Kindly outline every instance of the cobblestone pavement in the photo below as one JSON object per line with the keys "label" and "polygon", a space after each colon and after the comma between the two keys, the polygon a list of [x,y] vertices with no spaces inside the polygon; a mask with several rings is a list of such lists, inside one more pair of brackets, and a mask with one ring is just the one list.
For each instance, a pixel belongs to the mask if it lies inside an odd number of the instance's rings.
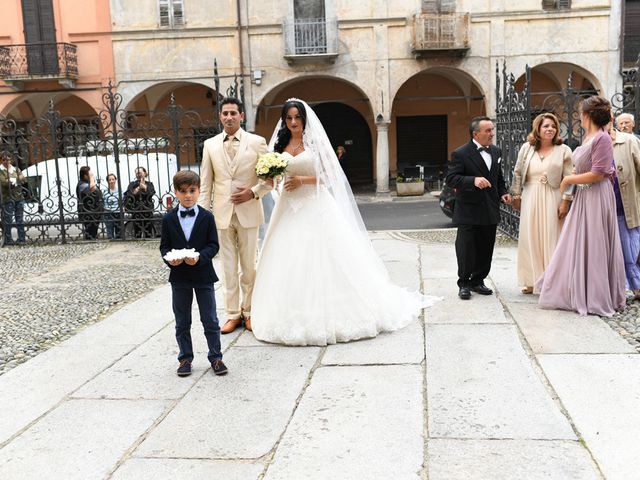
{"label": "cobblestone pavement", "polygon": [[0,297],[0,375],[32,357],[71,336],[83,327],[99,320],[121,306],[135,299],[167,280],[167,270],[159,255],[157,241],[147,242],[73,244],[31,247],[4,248],[0,250],[0,276],[3,280],[3,293]]}
{"label": "cobblestone pavement", "polygon": [[[601,317],[610,327],[624,338],[640,353],[640,301],[632,297],[629,291],[625,308],[612,317]],[[430,244],[437,243],[454,244],[456,235],[456,229],[441,229],[439,230],[411,231],[401,232],[397,233],[398,237],[412,240],[421,243],[426,243]],[[496,240],[496,246],[517,246],[517,242],[509,237],[498,233]]]}

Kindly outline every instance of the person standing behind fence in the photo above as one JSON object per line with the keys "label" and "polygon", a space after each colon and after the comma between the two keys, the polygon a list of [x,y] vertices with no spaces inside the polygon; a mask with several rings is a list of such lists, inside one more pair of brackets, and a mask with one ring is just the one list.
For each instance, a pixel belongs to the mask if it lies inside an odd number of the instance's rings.
{"label": "person standing behind fence", "polygon": [[453,220],[457,225],[457,235],[455,244],[458,267],[458,275],[459,299],[470,300],[472,291],[482,295],[490,295],[494,292],[483,283],[490,271],[497,227],[500,220],[500,201],[511,204],[511,197],[506,188],[502,170],[500,148],[492,144],[494,133],[494,124],[489,117],[474,117],[469,128],[471,138],[469,142],[455,150],[449,163],[446,183],[457,190]]}
{"label": "person standing behind fence", "polygon": [[78,201],[78,216],[84,231],[84,239],[91,240],[97,239],[103,204],[102,194],[96,183],[94,175],[89,166],[82,166],[79,172],[79,182],[76,188],[76,193]]}
{"label": "person standing behind fence", "polygon": [[625,305],[625,270],[617,223],[615,197],[613,187],[615,172],[612,142],[605,128],[611,120],[611,107],[607,100],[598,96],[592,96],[582,101],[580,115],[581,125],[586,133],[582,143],[572,154],[576,173],[563,178],[560,188],[564,193],[570,185],[576,185],[575,195],[552,259],[543,275],[536,283],[536,288],[540,290],[539,305],[544,308],[572,310],[582,315],[591,314],[610,316]]}
{"label": "person standing behind fence", "polygon": [[540,277],[551,260],[573,196],[564,194],[559,190],[562,178],[572,173],[572,150],[559,138],[559,122],[556,116],[550,113],[542,113],[534,119],[532,129],[525,142],[520,149],[514,171],[511,191],[513,198],[512,207],[521,211],[519,226],[518,249],[518,281],[524,294],[539,293],[533,289],[536,280]]}
{"label": "person standing behind fence", "polygon": [[12,233],[12,221],[14,216],[18,235],[17,243],[26,243],[24,222],[23,218],[24,214],[24,190],[22,184],[27,181],[19,169],[11,164],[12,154],[6,151],[0,152],[0,194],[1,212],[4,240],[5,245],[9,245],[13,244]]}
{"label": "person standing behind fence", "polygon": [[149,238],[153,236],[153,227],[151,219],[153,215],[154,205],[155,188],[153,183],[146,180],[147,175],[147,171],[144,167],[138,166],[135,171],[136,179],[129,184],[124,199],[126,211],[131,213],[135,238]]}
{"label": "person standing behind fence", "polygon": [[617,116],[616,121],[616,125],[619,131],[626,133],[631,134],[640,141],[640,135],[634,132],[635,123],[635,119],[633,115],[629,113],[622,113]]}
{"label": "person standing behind fence", "polygon": [[115,174],[111,173],[107,175],[107,187],[103,190],[104,208],[104,220],[108,239],[114,239],[121,238],[120,202],[121,196],[117,184],[117,178]]}
{"label": "person standing behind fence", "polygon": [[614,191],[616,199],[616,210],[620,237],[625,266],[625,271],[628,288],[632,290],[636,298],[640,297],[640,267],[638,263],[638,258],[640,254],[640,142],[636,141],[631,134],[617,131],[611,126],[609,131],[613,144],[613,152],[617,173],[614,185]]}

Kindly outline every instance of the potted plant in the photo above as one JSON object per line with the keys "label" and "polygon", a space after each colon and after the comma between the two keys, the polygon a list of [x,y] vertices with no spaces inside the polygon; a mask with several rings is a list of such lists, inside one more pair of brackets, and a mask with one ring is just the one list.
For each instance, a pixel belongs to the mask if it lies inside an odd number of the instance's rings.
{"label": "potted plant", "polygon": [[398,196],[423,196],[425,189],[424,180],[419,177],[406,177],[402,174],[398,174],[396,178],[396,188]]}

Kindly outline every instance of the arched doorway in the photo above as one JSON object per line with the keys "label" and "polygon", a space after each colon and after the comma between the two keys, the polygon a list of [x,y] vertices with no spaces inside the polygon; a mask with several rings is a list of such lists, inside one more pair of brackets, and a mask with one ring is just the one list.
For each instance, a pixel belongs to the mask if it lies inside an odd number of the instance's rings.
{"label": "arched doorway", "polygon": [[[530,78],[528,87],[530,102],[531,121],[539,114],[545,112],[555,113],[560,122],[560,135],[573,150],[580,142],[581,134],[581,127],[579,119],[579,106],[582,99],[601,93],[601,86],[597,79],[592,73],[577,65],[561,62],[553,62],[539,65],[532,68],[529,73]],[[526,75],[522,74],[515,83],[515,91],[524,91]]]}
{"label": "arched doorway", "polygon": [[434,181],[443,177],[450,152],[469,140],[468,125],[473,117],[485,114],[486,110],[484,94],[475,80],[463,71],[447,67],[436,67],[417,73],[404,82],[394,97],[389,134],[390,150],[390,170],[394,173],[402,170],[406,167],[420,165],[424,167],[426,179]]}
{"label": "arched doorway", "polygon": [[261,99],[256,116],[256,132],[269,140],[280,116],[282,106],[288,98],[295,97],[304,99],[314,110],[320,119],[334,148],[342,144],[348,153],[344,171],[352,185],[372,185],[374,176],[373,138],[370,131],[374,125],[373,116],[369,100],[358,88],[342,79],[331,77],[300,77],[279,85]]}
{"label": "arched doorway", "polygon": [[343,163],[346,176],[352,184],[370,184],[373,178],[371,133],[365,120],[359,112],[346,104],[334,102],[328,102],[315,105],[312,107],[321,121],[333,146],[334,150],[340,145],[344,146],[347,160]]}
{"label": "arched doorway", "polygon": [[125,131],[127,136],[134,139],[149,139],[145,142],[152,146],[154,150],[172,152],[180,168],[198,169],[202,158],[203,145],[205,140],[217,134],[219,130],[218,126],[217,107],[218,96],[215,91],[205,85],[192,82],[165,82],[153,85],[137,94],[126,106]]}

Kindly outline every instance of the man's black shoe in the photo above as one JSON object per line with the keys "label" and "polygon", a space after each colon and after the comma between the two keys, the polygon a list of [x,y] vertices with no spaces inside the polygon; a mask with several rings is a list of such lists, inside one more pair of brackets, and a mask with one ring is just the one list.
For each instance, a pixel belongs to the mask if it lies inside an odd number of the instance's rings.
{"label": "man's black shoe", "polygon": [[212,369],[215,375],[224,375],[228,373],[228,370],[222,360],[212,360],[211,365]]}
{"label": "man's black shoe", "polygon": [[188,360],[181,360],[179,366],[177,370],[177,375],[182,377],[184,376],[188,376],[192,373],[191,362]]}
{"label": "man's black shoe", "polygon": [[470,289],[467,287],[460,287],[459,290],[459,295],[458,293],[459,298],[463,300],[467,300],[471,298],[471,296]]}
{"label": "man's black shoe", "polygon": [[484,285],[484,283],[474,286],[470,287],[470,290],[476,293],[483,295],[489,295],[493,294],[493,291]]}

